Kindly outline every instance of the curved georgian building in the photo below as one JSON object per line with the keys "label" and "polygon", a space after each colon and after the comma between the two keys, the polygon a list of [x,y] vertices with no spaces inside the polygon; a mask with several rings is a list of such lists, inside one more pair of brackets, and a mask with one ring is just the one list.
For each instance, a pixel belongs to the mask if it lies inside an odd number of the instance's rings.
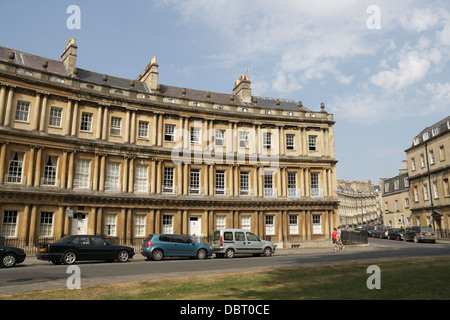
{"label": "curved georgian building", "polygon": [[0,46],[0,232],[8,240],[30,248],[42,241],[76,233],[98,234],[117,242],[138,245],[147,234],[164,232],[192,235],[206,241],[215,229],[230,227],[251,229],[260,236],[285,247],[325,243],[329,246],[329,235],[337,221],[336,166],[334,147],[333,116],[325,111],[323,103],[320,111],[312,111],[295,101],[252,96],[248,76],[240,76],[231,93],[218,93],[170,86],[158,83],[158,65],[155,57],[136,80],[125,79],[77,68],[77,46],[73,38],[68,43],[59,61]]}

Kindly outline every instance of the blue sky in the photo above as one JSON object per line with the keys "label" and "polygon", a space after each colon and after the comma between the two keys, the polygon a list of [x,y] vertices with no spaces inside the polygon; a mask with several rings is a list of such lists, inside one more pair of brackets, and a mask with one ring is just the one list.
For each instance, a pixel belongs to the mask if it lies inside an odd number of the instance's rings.
{"label": "blue sky", "polygon": [[[14,1],[0,0],[0,45],[54,59],[59,59],[68,40],[76,37],[78,48],[77,67],[135,80],[153,56],[157,56],[159,67],[159,81],[164,84],[203,90],[231,93],[235,81],[248,67],[253,95],[302,101],[305,106],[315,111],[320,111],[320,103],[324,102],[327,111],[335,115],[335,137],[338,179],[379,182],[380,178],[397,176],[413,137],[425,128],[450,115],[450,5],[449,1],[383,0],[326,0],[304,1],[233,0],[77,1]],[[66,12],[70,4],[80,7],[80,29],[69,29],[66,23],[71,14]]]}

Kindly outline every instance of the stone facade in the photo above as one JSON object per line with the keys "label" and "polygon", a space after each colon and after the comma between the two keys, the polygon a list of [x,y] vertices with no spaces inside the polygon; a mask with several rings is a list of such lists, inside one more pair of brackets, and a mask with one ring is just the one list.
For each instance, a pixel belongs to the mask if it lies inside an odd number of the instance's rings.
{"label": "stone facade", "polygon": [[346,227],[354,227],[374,223],[378,223],[380,219],[380,209],[377,188],[369,181],[365,182],[357,181],[338,180],[337,194],[339,202],[339,225]]}
{"label": "stone facade", "polygon": [[247,228],[283,247],[329,244],[330,233],[338,220],[338,204],[336,192],[336,164],[334,146],[333,115],[326,112],[323,103],[320,111],[311,111],[300,102],[252,96],[250,80],[245,75],[239,78],[231,93],[218,93],[165,85],[158,82],[159,68],[155,56],[136,80],[124,79],[79,68],[76,63],[77,47],[75,40],[70,39],[60,61],[45,58],[0,46],[0,232],[8,239],[19,239],[29,247],[46,240],[77,233],[103,235],[112,241],[139,246],[143,238],[150,233],[176,233],[192,235],[206,242],[214,229],[229,227]]}
{"label": "stone facade", "polygon": [[450,223],[450,186],[449,182],[450,176],[450,117],[448,117],[426,128],[414,138],[410,147],[405,150],[407,157],[407,164],[410,187],[410,205],[412,225],[433,226],[436,232],[439,237],[449,237]]}

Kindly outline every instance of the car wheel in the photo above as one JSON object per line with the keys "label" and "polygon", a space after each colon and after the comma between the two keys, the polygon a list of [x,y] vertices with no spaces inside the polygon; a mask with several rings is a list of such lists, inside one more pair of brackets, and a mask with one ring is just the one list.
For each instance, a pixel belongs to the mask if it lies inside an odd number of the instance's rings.
{"label": "car wheel", "polygon": [[234,250],[230,248],[229,250],[228,248],[225,254],[226,257],[229,258],[233,258],[235,254],[235,251]]}
{"label": "car wheel", "polygon": [[270,257],[272,254],[272,249],[268,247],[266,247],[263,252],[263,255],[267,257]]}
{"label": "car wheel", "polygon": [[129,254],[127,250],[123,250],[119,251],[119,252],[117,256],[117,260],[120,262],[127,262],[129,258]]}
{"label": "car wheel", "polygon": [[64,252],[63,258],[62,260],[64,264],[69,265],[74,264],[76,260],[76,254],[73,252],[66,252],[65,254]]}
{"label": "car wheel", "polygon": [[14,267],[16,263],[16,257],[13,253],[9,253],[5,255],[4,255],[1,260],[1,267],[10,268],[10,267]]}
{"label": "car wheel", "polygon": [[159,261],[163,259],[164,255],[163,251],[158,249],[157,249],[152,252],[152,260],[157,261]]}
{"label": "car wheel", "polygon": [[207,251],[203,249],[200,249],[197,253],[197,259],[205,259],[207,256]]}
{"label": "car wheel", "polygon": [[414,238],[414,242],[417,243],[421,242],[420,241],[420,240],[416,235]]}

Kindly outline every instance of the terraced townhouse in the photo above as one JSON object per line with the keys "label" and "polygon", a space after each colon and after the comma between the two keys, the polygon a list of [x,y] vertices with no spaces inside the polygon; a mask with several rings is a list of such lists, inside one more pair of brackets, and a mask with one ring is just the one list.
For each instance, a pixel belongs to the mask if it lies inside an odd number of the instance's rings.
{"label": "terraced townhouse", "polygon": [[0,231],[8,243],[34,249],[37,243],[73,234],[89,234],[102,235],[112,242],[139,246],[146,235],[153,233],[184,233],[206,243],[214,230],[222,228],[242,228],[252,230],[262,238],[271,240],[280,247],[329,245],[331,230],[338,224],[338,210],[333,115],[328,113],[322,103],[319,111],[313,111],[296,101],[252,96],[249,76],[240,76],[228,94],[172,86],[158,83],[159,69],[155,56],[136,79],[126,79],[83,69],[77,66],[77,45],[75,39],[70,39],[59,61],[0,46]]}

